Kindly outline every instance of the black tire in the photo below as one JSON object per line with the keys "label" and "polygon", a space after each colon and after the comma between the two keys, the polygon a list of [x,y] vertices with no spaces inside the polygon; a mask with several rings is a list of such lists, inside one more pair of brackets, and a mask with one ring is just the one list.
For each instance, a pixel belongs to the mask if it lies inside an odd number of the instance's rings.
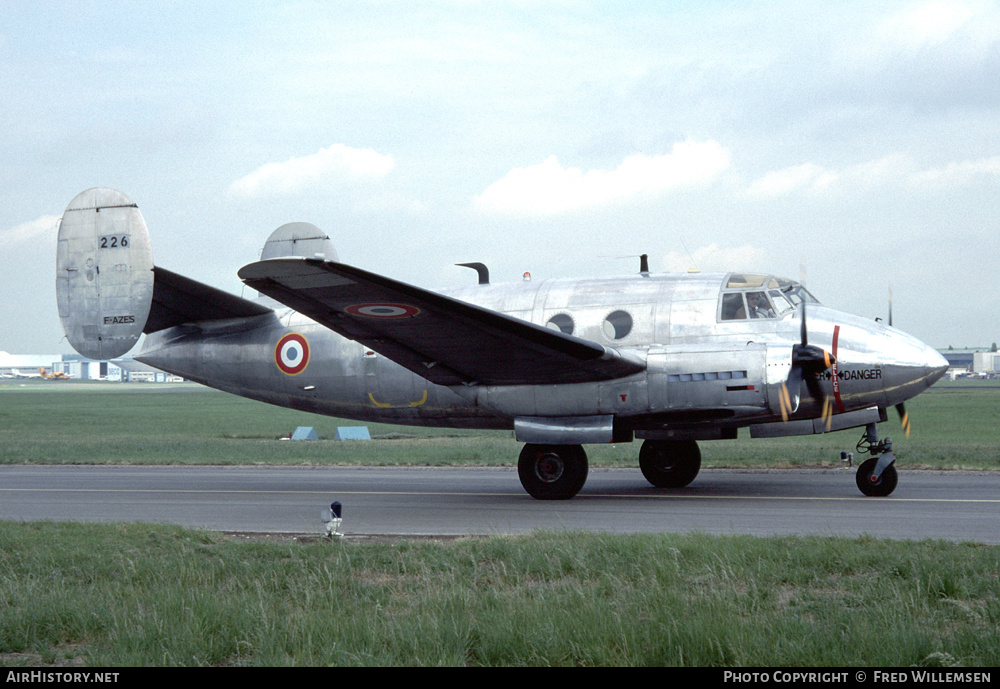
{"label": "black tire", "polygon": [[548,445],[526,444],[520,455],[518,466],[518,474],[523,487],[532,497],[542,500],[556,500],[573,498],[582,488],[588,475],[588,460],[581,445]]}
{"label": "black tire", "polygon": [[695,440],[662,441],[658,440],[647,440],[642,443],[639,455],[640,468],[645,478],[654,486],[662,488],[679,488],[689,485],[699,473],[701,464],[701,452]]}
{"label": "black tire", "polygon": [[891,464],[883,470],[882,474],[877,480],[873,480],[873,473],[878,460],[874,457],[867,460],[860,465],[856,474],[856,482],[858,487],[863,494],[870,497],[884,497],[890,495],[897,486],[898,478],[895,466]]}

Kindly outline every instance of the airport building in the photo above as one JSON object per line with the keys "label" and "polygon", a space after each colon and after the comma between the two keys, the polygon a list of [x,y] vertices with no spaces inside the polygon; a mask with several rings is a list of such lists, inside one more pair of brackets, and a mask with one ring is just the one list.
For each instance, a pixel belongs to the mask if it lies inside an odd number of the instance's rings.
{"label": "airport building", "polygon": [[963,350],[949,350],[940,352],[950,364],[946,376],[952,380],[963,377],[1000,377],[1000,352],[986,351],[979,349],[965,349]]}
{"label": "airport building", "polygon": [[980,352],[974,354],[973,366],[972,370],[977,373],[1000,374],[1000,352]]}
{"label": "airport building", "polygon": [[183,382],[182,378],[159,370],[131,359],[122,359],[110,361],[96,361],[87,359],[78,355],[12,355],[6,352],[0,352],[0,377],[6,380],[37,378],[81,380],[95,380],[119,382]]}

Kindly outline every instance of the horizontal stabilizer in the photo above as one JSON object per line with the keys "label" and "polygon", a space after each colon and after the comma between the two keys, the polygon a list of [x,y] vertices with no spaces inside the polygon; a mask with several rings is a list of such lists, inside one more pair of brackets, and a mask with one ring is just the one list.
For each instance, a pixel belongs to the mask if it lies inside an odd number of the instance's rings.
{"label": "horizontal stabilizer", "polygon": [[436,384],[446,385],[469,384],[502,385],[577,383],[617,378],[643,371],[645,364],[595,343],[340,263],[311,259],[271,259],[244,266],[238,273],[246,284],[345,336],[359,342]]}
{"label": "horizontal stabilizer", "polygon": [[250,317],[271,313],[272,309],[255,302],[247,300],[159,267],[153,267],[154,279],[152,305],[143,332],[149,333],[190,322]]}

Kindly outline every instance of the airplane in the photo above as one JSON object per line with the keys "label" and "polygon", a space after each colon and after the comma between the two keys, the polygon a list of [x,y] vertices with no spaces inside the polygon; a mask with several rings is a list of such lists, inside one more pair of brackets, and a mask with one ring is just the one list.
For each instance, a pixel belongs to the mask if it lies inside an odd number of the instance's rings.
{"label": "airplane", "polygon": [[37,373],[26,373],[22,372],[17,369],[12,369],[13,376],[20,379],[24,379],[41,378],[42,376],[41,372]]}
{"label": "airplane", "polygon": [[68,380],[70,379],[69,375],[64,372],[60,371],[56,371],[48,372],[43,366],[40,370],[40,377],[47,380]]}
{"label": "airplane", "polygon": [[71,345],[89,359],[121,357],[145,334],[138,361],[214,388],[276,405],[343,418],[407,425],[511,430],[523,447],[518,460],[518,478],[528,494],[537,499],[570,499],[583,488],[589,470],[584,444],[641,441],[638,466],[646,480],[655,487],[680,488],[692,483],[702,466],[698,441],[736,438],[741,428],[753,438],[816,434],[851,428],[865,428],[857,450],[870,455],[858,468],[855,481],[864,496],[891,495],[898,481],[891,438],[879,439],[878,426],[895,406],[908,433],[910,423],[903,403],[939,380],[948,363],[937,351],[892,326],[825,307],[799,282],[767,274],[715,273],[652,274],[643,256],[638,274],[590,279],[559,279],[493,284],[483,263],[457,264],[477,271],[478,283],[446,293],[427,290],[341,262],[330,238],[308,222],[282,225],[267,238],[259,261],[243,266],[237,275],[261,297],[244,299],[154,265],[147,225],[136,204],[118,190],[94,187],[75,196],[60,219],[57,253],[57,297],[60,317]]}

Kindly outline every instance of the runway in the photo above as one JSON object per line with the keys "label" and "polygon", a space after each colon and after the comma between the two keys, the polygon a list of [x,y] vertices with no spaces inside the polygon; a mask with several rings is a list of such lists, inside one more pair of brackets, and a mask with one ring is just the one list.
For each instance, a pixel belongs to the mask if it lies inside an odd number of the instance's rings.
{"label": "runway", "polygon": [[0,465],[0,519],[20,521],[161,522],[219,531],[283,534],[321,534],[321,511],[335,500],[343,503],[343,531],[349,539],[373,536],[451,536],[523,533],[538,529],[627,533],[654,532],[769,535],[870,536],[897,539],[938,539],[1000,544],[1000,472],[900,471],[899,487],[889,498],[866,498],[857,490],[853,470],[706,470],[686,489],[667,490],[650,487],[637,469],[592,469],[583,491],[570,501],[536,501],[523,492],[514,468],[435,468],[120,466],[32,466]]}

